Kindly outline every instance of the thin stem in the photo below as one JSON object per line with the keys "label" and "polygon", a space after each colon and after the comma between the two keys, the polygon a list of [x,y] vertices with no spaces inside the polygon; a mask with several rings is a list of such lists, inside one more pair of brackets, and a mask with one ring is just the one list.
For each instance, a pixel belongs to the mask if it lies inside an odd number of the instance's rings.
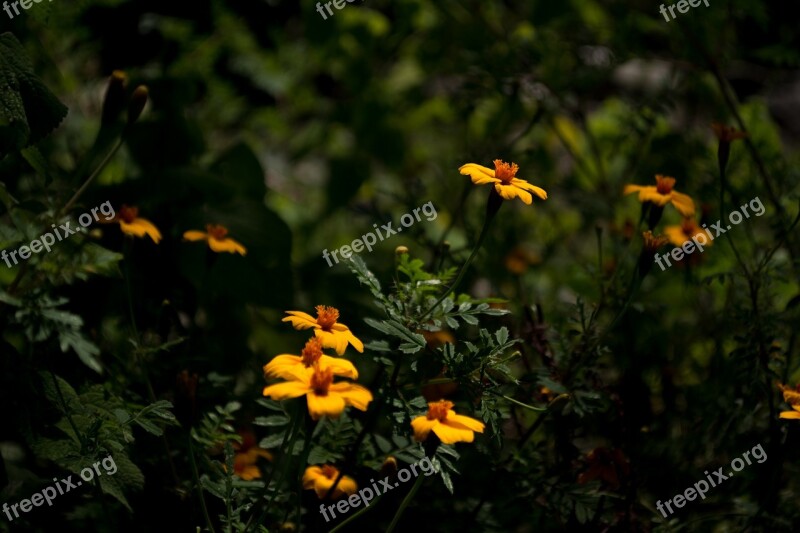
{"label": "thin stem", "polygon": [[425,478],[423,476],[419,476],[411,489],[402,502],[398,510],[388,528],[386,533],[391,533],[398,523],[404,512],[413,499],[416,493],[421,486],[423,481]]}
{"label": "thin stem", "polygon": [[106,166],[122,145],[125,137],[124,131],[123,134],[117,141],[109,152],[99,165],[67,203],[60,211],[59,216],[63,216],[72,206],[88,187],[94,179]]}
{"label": "thin stem", "polygon": [[207,527],[211,533],[215,533],[206,505],[204,498],[202,486],[200,482],[199,475],[194,452],[191,434],[187,432],[188,447],[190,463],[192,469],[193,479],[196,487],[201,508]]}

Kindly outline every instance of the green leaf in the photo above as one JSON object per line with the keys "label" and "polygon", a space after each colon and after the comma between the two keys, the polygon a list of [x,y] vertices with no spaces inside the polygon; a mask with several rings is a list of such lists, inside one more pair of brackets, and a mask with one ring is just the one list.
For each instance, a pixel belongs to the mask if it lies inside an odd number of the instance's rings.
{"label": "green leaf", "polygon": [[256,418],[253,423],[256,425],[270,427],[275,427],[287,425],[289,423],[289,419],[283,415],[274,415],[276,416],[260,417]]}

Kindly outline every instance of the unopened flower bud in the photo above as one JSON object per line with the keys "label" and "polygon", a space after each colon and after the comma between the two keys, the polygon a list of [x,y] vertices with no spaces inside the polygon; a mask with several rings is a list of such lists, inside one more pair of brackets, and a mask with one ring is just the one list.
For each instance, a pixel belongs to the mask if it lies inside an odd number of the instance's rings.
{"label": "unopened flower bud", "polygon": [[395,250],[395,254],[399,256],[400,255],[409,253],[409,249],[405,246],[397,246]]}
{"label": "unopened flower bud", "polygon": [[134,91],[130,99],[128,107],[128,126],[136,122],[140,116],[148,100],[149,93],[147,87],[143,85],[139,85]]}
{"label": "unopened flower bud", "polygon": [[109,125],[115,122],[125,107],[125,90],[127,83],[127,76],[124,71],[119,70],[115,70],[109,79],[103,103],[102,117],[101,119],[102,125]]}

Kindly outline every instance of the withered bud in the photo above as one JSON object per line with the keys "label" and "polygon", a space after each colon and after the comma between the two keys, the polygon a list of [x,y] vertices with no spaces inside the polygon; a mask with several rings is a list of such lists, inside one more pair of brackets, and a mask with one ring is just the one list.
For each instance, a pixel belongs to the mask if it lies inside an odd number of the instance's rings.
{"label": "withered bud", "polygon": [[131,125],[137,121],[141,114],[148,100],[149,92],[146,86],[140,84],[134,91],[130,99],[128,107],[128,125]]}
{"label": "withered bud", "polygon": [[120,70],[115,70],[110,76],[103,103],[102,117],[101,120],[102,125],[109,125],[115,122],[125,107],[125,97],[126,87],[128,79],[124,71]]}

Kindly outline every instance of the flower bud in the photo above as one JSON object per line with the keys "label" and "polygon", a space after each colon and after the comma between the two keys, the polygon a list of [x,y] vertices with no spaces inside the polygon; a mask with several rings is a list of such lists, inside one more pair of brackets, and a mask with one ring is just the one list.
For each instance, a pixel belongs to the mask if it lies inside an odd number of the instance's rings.
{"label": "flower bud", "polygon": [[140,84],[134,91],[130,99],[128,107],[128,125],[131,125],[137,121],[141,114],[148,100],[149,91],[146,86]]}
{"label": "flower bud", "polygon": [[105,126],[114,123],[122,112],[125,106],[125,90],[127,83],[127,76],[123,70],[115,70],[109,79],[103,103],[101,124]]}

